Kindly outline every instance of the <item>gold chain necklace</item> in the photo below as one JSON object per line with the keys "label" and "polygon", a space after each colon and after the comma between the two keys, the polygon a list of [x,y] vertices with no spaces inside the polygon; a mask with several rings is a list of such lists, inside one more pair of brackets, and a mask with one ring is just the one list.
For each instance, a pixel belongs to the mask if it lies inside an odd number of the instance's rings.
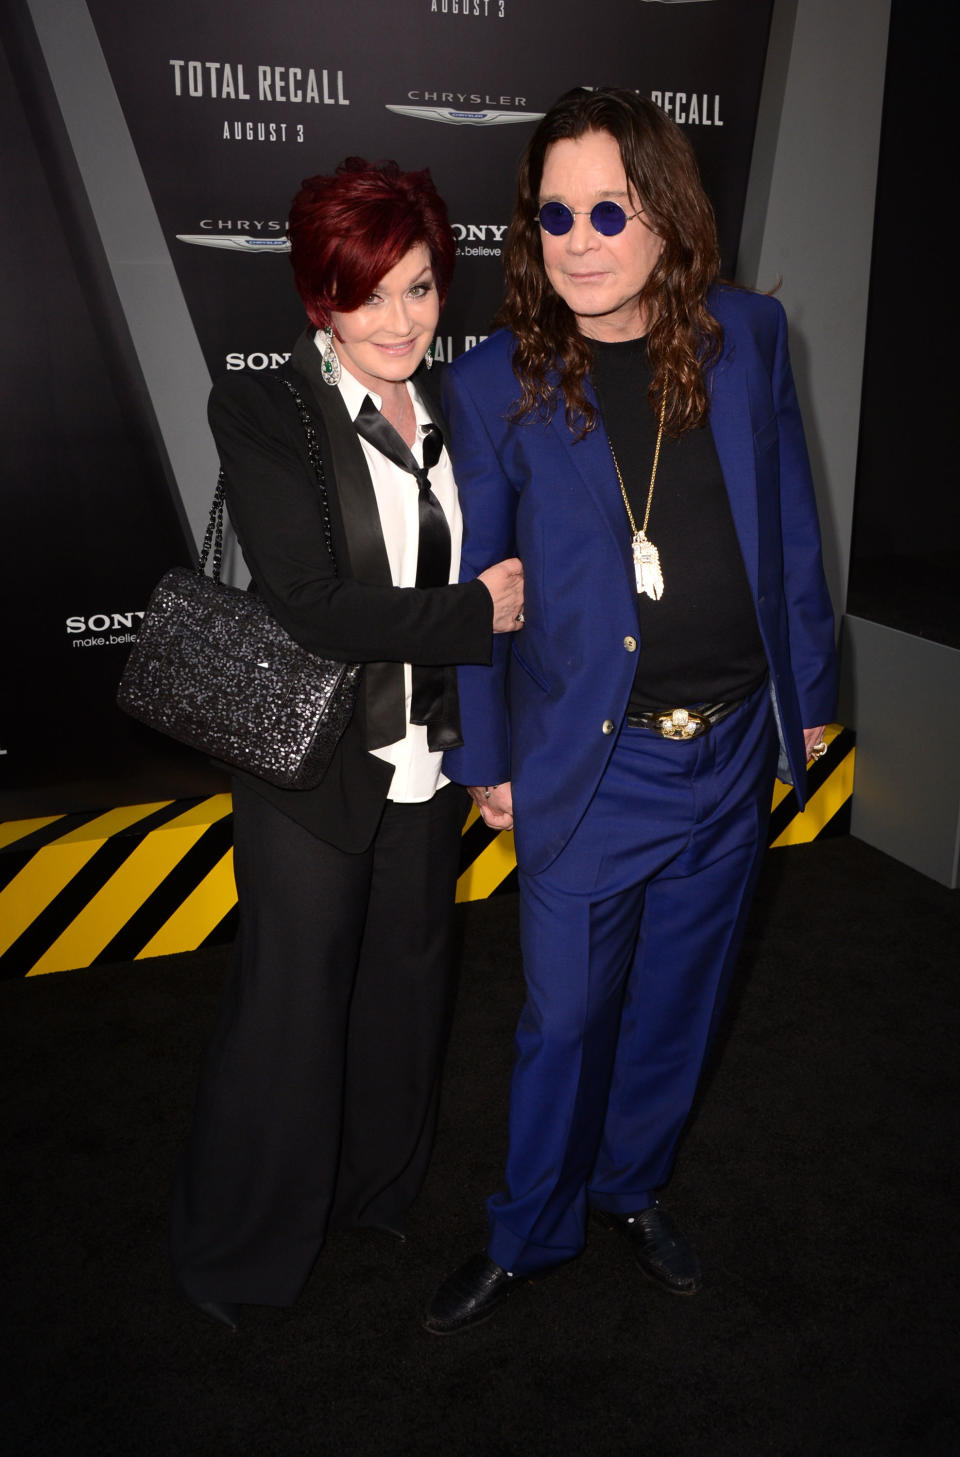
{"label": "gold chain necklace", "polygon": [[664,429],[666,394],[665,388],[661,400],[658,431],[643,523],[638,530],[631,508],[613,445],[609,441],[611,453],[632,533],[632,549],[638,594],[646,594],[654,600],[659,600],[663,596],[664,584],[658,548],[647,538],[646,531],[649,520]]}

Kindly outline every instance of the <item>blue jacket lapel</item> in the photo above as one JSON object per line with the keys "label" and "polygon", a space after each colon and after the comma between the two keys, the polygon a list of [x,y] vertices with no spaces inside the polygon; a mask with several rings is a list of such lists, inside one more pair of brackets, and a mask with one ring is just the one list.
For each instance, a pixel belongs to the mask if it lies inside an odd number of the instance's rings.
{"label": "blue jacket lapel", "polygon": [[754,449],[753,426],[746,378],[743,370],[737,368],[732,350],[726,349],[711,371],[709,382],[710,398],[710,424],[752,593],[755,599],[758,592],[759,553],[756,458]]}

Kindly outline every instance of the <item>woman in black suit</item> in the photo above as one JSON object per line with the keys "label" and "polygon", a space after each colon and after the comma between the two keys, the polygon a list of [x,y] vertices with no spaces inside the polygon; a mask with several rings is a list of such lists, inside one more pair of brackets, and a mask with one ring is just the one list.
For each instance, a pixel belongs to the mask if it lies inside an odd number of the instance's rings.
{"label": "woman in black suit", "polygon": [[[334,174],[306,181],[292,206],[289,229],[294,277],[310,323],[279,377],[238,373],[219,381],[210,398],[210,419],[226,478],[226,500],[256,590],[290,635],[318,654],[365,663],[357,707],[323,781],[313,790],[290,792],[238,772],[234,779],[234,860],[241,922],[218,1020],[203,1062],[193,1125],[174,1187],[171,1249],[179,1288],[204,1313],[235,1329],[241,1304],[289,1305],[304,1284],[329,1227],[376,1227],[403,1238],[405,1216],[426,1172],[436,1120],[441,1062],[455,989],[451,930],[465,794],[441,775],[441,753],[460,742],[454,663],[489,663],[494,632],[515,630],[522,620],[522,572],[518,560],[502,561],[471,583],[458,583],[461,522],[428,353],[452,271],[455,247],[444,206],[427,174],[349,159]],[[336,570],[325,539],[318,490],[301,419],[284,379],[294,383],[307,408],[323,461]]]}

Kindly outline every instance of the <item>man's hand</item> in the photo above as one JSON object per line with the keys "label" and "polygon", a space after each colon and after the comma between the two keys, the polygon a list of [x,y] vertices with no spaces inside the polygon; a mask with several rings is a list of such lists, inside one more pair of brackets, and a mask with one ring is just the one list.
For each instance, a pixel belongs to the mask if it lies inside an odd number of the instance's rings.
{"label": "man's hand", "polygon": [[479,809],[484,822],[488,827],[498,830],[513,829],[512,789],[509,781],[493,786],[470,786],[467,791]]}
{"label": "man's hand", "polygon": [[803,729],[807,762],[812,758],[819,758],[820,754],[815,755],[812,753],[814,746],[822,743],[824,731],[827,725],[822,725],[815,727],[807,728]]}

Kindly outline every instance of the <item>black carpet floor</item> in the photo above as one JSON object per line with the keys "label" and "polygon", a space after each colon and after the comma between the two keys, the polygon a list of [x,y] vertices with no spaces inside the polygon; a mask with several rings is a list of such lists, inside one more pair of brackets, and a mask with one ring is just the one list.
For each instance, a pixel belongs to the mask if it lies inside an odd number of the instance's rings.
{"label": "black carpet floor", "polygon": [[156,1454],[543,1457],[647,1457],[956,1457],[959,1452],[955,1188],[959,897],[847,837],[769,855],[722,1043],[702,1093],[666,1202],[699,1247],[706,1283],[695,1300],[671,1298],[643,1281],[615,1236],[596,1229],[582,1258],[519,1293],[490,1323],[452,1339],[422,1333],[418,1316],[440,1276],[484,1241],[483,1199],[500,1181],[513,1024],[521,999],[514,896],[463,908],[464,971],[435,1160],[404,1246],[372,1231],[331,1236],[302,1298],[290,1312],[249,1309],[239,1338],[201,1320],[173,1293],[165,1261],[166,1194],[225,960],[225,949],[0,984],[3,1119],[0,1157],[5,1261],[2,1443],[15,1457],[152,1457]]}

